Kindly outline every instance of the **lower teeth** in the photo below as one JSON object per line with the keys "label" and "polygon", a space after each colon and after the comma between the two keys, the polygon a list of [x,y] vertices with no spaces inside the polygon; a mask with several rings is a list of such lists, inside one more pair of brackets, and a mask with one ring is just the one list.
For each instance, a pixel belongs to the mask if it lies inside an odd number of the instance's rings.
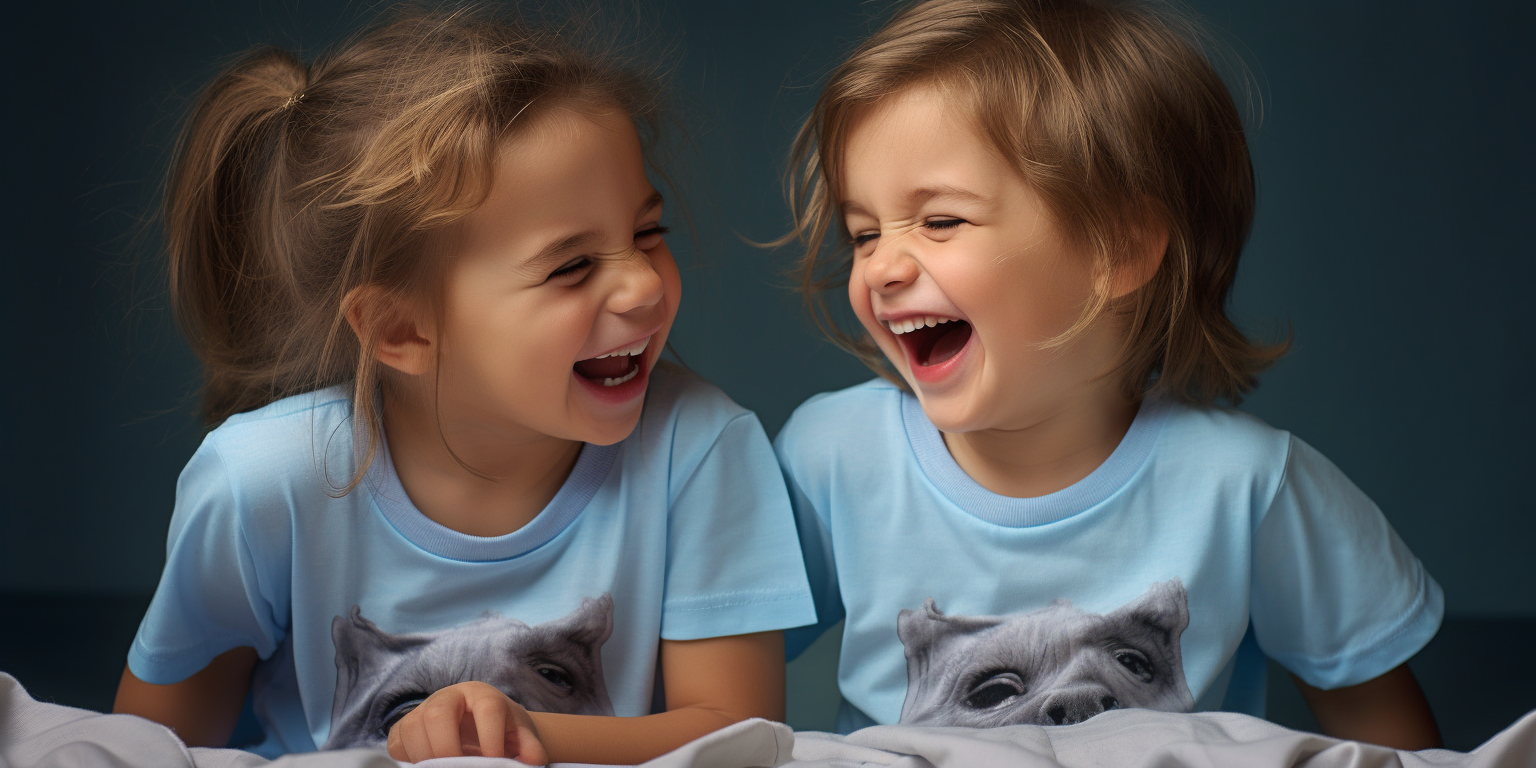
{"label": "lower teeth", "polygon": [[628,373],[620,377],[614,378],[603,378],[602,385],[606,387],[614,387],[625,383],[633,379],[639,372],[639,367],[638,365]]}

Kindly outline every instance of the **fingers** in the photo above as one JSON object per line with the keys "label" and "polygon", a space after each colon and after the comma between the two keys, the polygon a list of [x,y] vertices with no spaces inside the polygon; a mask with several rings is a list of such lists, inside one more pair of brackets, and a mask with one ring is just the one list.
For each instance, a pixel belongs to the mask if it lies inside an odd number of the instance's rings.
{"label": "fingers", "polygon": [[456,685],[438,691],[401,719],[390,729],[386,744],[389,753],[392,758],[409,762],[418,762],[436,757],[460,756],[464,754],[459,736],[459,722],[466,708],[464,692]]}
{"label": "fingers", "polygon": [[533,765],[547,765],[549,761],[547,754],[526,710],[518,705],[516,715],[512,720],[510,733],[515,734],[516,740],[516,759],[526,764]]}
{"label": "fingers", "polygon": [[[421,718],[430,751],[426,757],[451,757],[464,755],[460,733],[460,722],[467,708],[464,697],[460,692],[450,688],[438,692],[417,710],[428,709]],[[428,703],[439,695],[450,691],[454,693],[438,706],[428,707]]]}
{"label": "fingers", "polygon": [[528,713],[499,690],[485,683],[471,682],[458,684],[438,691],[395,724],[389,732],[386,746],[391,757],[401,761],[418,762],[433,758],[481,754],[490,757],[504,757],[512,754],[526,764],[547,765],[547,756]]}
{"label": "fingers", "polygon": [[392,758],[406,762],[419,762],[434,757],[430,739],[427,731],[425,718],[419,715],[421,707],[400,720],[391,728],[387,742],[388,753]]}
{"label": "fingers", "polygon": [[488,757],[504,757],[506,754],[508,706],[517,706],[504,697],[499,698],[480,697],[470,703],[474,727],[481,754]]}

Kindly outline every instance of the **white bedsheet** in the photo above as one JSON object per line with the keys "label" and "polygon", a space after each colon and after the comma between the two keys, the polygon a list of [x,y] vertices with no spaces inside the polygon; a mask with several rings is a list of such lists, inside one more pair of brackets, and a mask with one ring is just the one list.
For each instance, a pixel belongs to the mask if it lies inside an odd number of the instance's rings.
{"label": "white bedsheet", "polygon": [[[1536,712],[1530,713],[1471,753],[1434,750],[1403,752],[1290,730],[1250,716],[1228,713],[1173,714],[1143,710],[1112,710],[1075,726],[1018,726],[984,730],[959,728],[873,727],[847,736],[791,730],[782,724],[753,719],[722,730],[645,764],[645,768],[847,768],[858,766],[890,766],[894,768],[1096,768],[1106,765],[1127,768],[1428,768],[1441,766],[1536,768]],[[33,700],[13,677],[0,672],[0,768],[399,768],[400,764],[378,751],[355,750],[291,755],[271,762],[241,750],[186,748],[169,729],[138,717],[102,714]],[[419,764],[433,768],[511,768],[520,764],[510,760],[465,757],[434,760]]]}

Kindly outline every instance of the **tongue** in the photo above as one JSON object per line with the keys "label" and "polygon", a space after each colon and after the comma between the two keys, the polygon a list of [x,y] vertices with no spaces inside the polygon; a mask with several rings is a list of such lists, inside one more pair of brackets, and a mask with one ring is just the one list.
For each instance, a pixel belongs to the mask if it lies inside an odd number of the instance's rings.
{"label": "tongue", "polygon": [[596,358],[588,359],[577,362],[573,367],[577,374],[589,379],[599,380],[607,378],[617,378],[629,373],[634,364],[632,355],[620,355],[600,359]]}
{"label": "tongue", "polygon": [[971,327],[968,323],[961,321],[953,321],[940,326],[944,331],[934,339],[925,360],[921,360],[920,364],[927,366],[938,365],[955,356],[967,343],[972,331]]}

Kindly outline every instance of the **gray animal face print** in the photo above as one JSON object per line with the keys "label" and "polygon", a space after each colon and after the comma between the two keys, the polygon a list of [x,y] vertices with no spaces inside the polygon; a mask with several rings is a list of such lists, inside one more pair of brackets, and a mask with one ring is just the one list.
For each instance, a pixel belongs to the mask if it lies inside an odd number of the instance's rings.
{"label": "gray animal face print", "polygon": [[1182,669],[1180,635],[1188,624],[1187,592],[1178,579],[1154,584],[1139,599],[1105,615],[1088,613],[1063,600],[1033,612],[1003,616],[945,616],[930,597],[922,611],[901,610],[897,629],[907,658],[908,687],[900,718],[901,724],[984,727],[1024,724],[1047,725],[1077,723],[1109,709],[1131,707],[1180,712],[1192,711],[1194,703]]}
{"label": "gray animal face print", "polygon": [[575,611],[560,619],[534,626],[489,612],[479,621],[431,633],[389,634],[364,617],[355,605],[347,616],[337,616],[331,623],[338,677],[333,704],[330,735],[322,749],[384,746],[391,726],[436,690],[464,681],[487,682],[530,711],[591,715],[614,715],[601,667],[600,649],[612,632],[613,597],[606,595],[585,599]]}

